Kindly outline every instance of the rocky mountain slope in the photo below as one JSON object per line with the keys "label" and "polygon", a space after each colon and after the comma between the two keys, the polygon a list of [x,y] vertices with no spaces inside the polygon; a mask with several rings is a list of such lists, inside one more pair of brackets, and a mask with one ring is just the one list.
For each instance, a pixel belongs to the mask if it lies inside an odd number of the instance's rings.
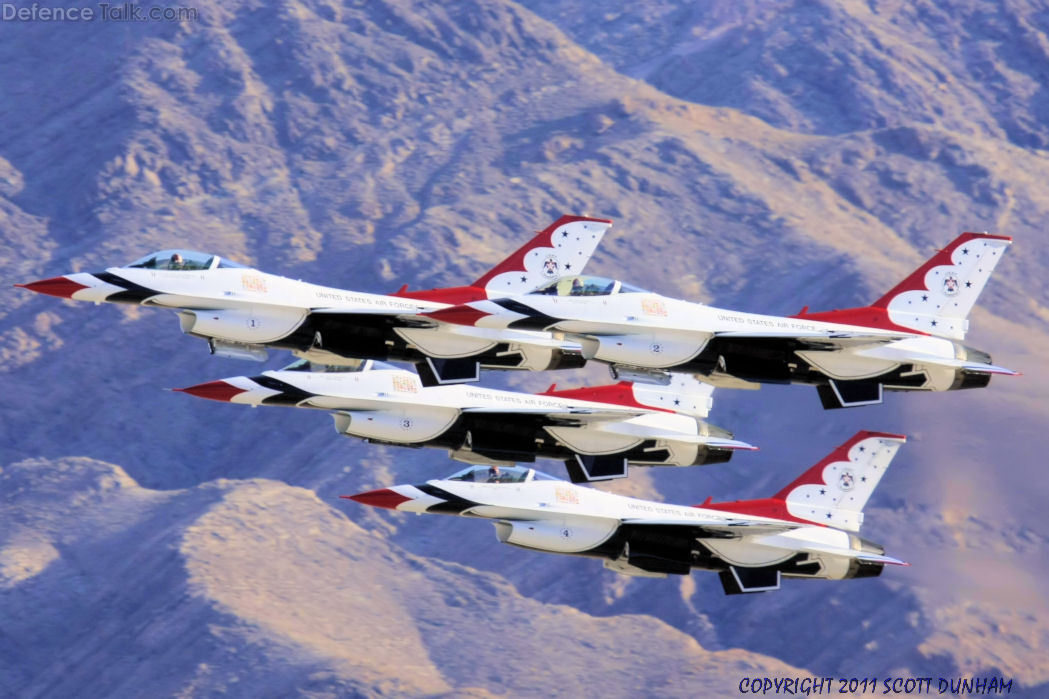
{"label": "rocky mountain slope", "polygon": [[[99,693],[336,693],[691,694],[732,690],[744,674],[1004,674],[1037,695],[1049,683],[1045,480],[1049,259],[1042,223],[1049,215],[1044,76],[1049,70],[1044,12],[1033,3],[712,3],[686,10],[657,0],[630,4],[337,2],[291,0],[278,4],[200,2],[197,22],[3,23],[0,31],[0,268],[9,283],[123,263],[156,249],[179,246],[208,250],[288,276],[371,292],[466,283],[562,212],[601,214],[617,221],[591,268],[670,295],[753,311],[789,313],[867,303],[961,230],[994,230],[1017,239],[979,303],[968,342],[1025,374],[980,391],[889,397],[883,406],[825,413],[811,388],[789,387],[718,393],[712,421],[763,447],[722,467],[641,472],[614,489],[679,502],[768,495],[858,428],[894,430],[912,437],[872,502],[863,533],[914,564],[874,580],[789,584],[777,594],[724,598],[714,575],[664,581],[620,579],[591,561],[502,548],[482,522],[397,515],[337,502],[337,494],[445,475],[456,466],[433,451],[393,450],[338,438],[323,415],[202,403],[160,390],[260,368],[209,357],[202,342],[181,335],[171,314],[144,309],[83,306],[0,287],[0,481],[0,601],[3,692],[41,695],[92,687]],[[605,380],[602,370],[486,379],[524,389]]]}

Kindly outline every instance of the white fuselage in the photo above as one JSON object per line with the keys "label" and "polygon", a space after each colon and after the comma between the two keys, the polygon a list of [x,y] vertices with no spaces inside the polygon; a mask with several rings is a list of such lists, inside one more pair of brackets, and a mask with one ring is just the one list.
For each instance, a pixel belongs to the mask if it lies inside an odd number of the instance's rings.
{"label": "white fuselage", "polygon": [[[738,526],[737,534],[727,537],[697,537],[703,547],[727,565],[747,568],[776,566],[804,552],[819,565],[819,574],[804,577],[847,578],[857,537],[839,529],[713,509],[675,505],[626,497],[555,480],[540,480],[517,483],[493,483],[432,480],[421,486],[402,485],[387,489],[404,498],[394,509],[412,512],[451,513],[494,520],[500,542],[548,552],[599,556],[623,562],[608,567],[627,574],[639,574],[625,562],[628,551],[621,550],[617,534],[625,526],[658,528],[677,527],[729,531]],[[446,502],[456,503],[454,510],[447,509]]]}
{"label": "white fuselage", "polygon": [[[421,355],[437,358],[454,359],[475,357],[494,350],[500,342],[513,343],[511,350],[520,355],[519,363],[504,368],[541,370],[556,364],[558,353],[566,346],[542,333],[511,331],[507,337],[480,328],[428,327],[417,315],[448,307],[449,303],[359,292],[317,285],[242,267],[214,267],[204,270],[177,270],[119,267],[100,274],[80,273],[65,275],[71,284],[83,286],[70,294],[69,299],[92,302],[112,301],[162,307],[178,311],[182,332],[231,345],[261,348],[272,345],[293,350],[298,355],[323,364],[342,364],[345,358],[359,357],[356,336],[337,323],[328,331],[327,319],[349,318],[350,327],[375,318],[379,328],[387,321],[391,330],[386,343],[364,352],[364,356],[374,355],[414,361]],[[402,357],[390,348],[390,340],[396,340],[410,353]],[[234,349],[219,350],[241,357]],[[295,333],[301,334],[290,345],[288,340]]]}
{"label": "white fuselage", "polygon": [[[896,329],[891,330],[733,311],[647,293],[623,293],[606,296],[549,296],[530,294],[515,299],[535,311],[536,317],[557,319],[544,328],[580,343],[584,357],[613,364],[664,370],[681,369],[701,355],[714,338],[749,340],[798,340],[815,348],[798,350],[795,355],[829,378],[843,380],[861,380],[884,375],[910,363],[926,373],[923,389],[946,390],[954,383],[957,368],[963,364],[958,345],[948,339]],[[476,321],[476,326],[484,328],[509,328],[529,322],[525,313],[507,309],[493,301],[478,301],[469,305],[490,314]]]}
{"label": "white fuselage", "polygon": [[[706,424],[695,416],[642,405],[628,406],[540,394],[531,394],[485,388],[473,385],[422,386],[417,374],[393,368],[351,372],[267,371],[260,377],[232,377],[221,381],[240,392],[231,392],[222,399],[246,405],[293,405],[333,411],[338,432],[362,438],[409,444],[424,443],[438,438],[464,414],[545,417],[545,432],[569,449],[582,454],[611,454],[624,452],[652,439],[660,449],[671,452],[666,465],[692,465],[701,447],[748,448],[747,444],[711,436]],[[705,414],[710,404],[703,402],[701,414]],[[642,391],[637,394],[648,401],[649,394]]]}

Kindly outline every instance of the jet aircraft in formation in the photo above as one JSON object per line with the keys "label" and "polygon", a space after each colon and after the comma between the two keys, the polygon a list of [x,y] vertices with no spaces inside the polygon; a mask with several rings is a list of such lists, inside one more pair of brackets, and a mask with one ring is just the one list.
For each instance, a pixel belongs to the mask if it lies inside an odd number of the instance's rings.
{"label": "jet aircraft in formation", "polygon": [[[338,432],[373,442],[445,448],[452,458],[474,464],[448,478],[345,496],[360,503],[404,511],[455,514],[491,519],[499,541],[536,550],[603,558],[607,568],[628,575],[664,577],[697,568],[717,571],[728,595],[778,589],[781,577],[840,579],[879,575],[885,565],[906,565],[857,535],[865,504],[905,437],[879,432],[860,432],[772,498],[684,507],[628,498],[563,482],[514,463],[544,458],[563,460],[573,483],[626,477],[628,466],[682,466],[725,462],[735,451],[755,448],[703,420],[711,409],[713,387],[756,388],[762,383],[814,384],[825,409],[881,403],[883,390],[945,390],[987,386],[992,374],[1016,374],[993,364],[988,353],[963,345],[970,312],[1011,238],[965,232],[869,307],[776,317],[725,310],[660,296],[619,281],[581,274],[611,222],[586,216],[563,216],[470,286],[378,295],[310,284],[254,270],[218,256],[170,249],[103,272],[70,274],[18,285],[43,294],[83,301],[129,303],[173,309],[184,332],[207,340],[213,354],[264,361],[269,349],[287,349],[302,359],[282,370],[203,383],[177,391],[234,404],[310,407],[331,412]],[[620,383],[530,394],[473,387],[481,368],[534,370],[581,367],[589,360],[607,363]],[[390,366],[379,359],[414,362],[418,374]]]}
{"label": "jet aircraft in formation", "polygon": [[732,311],[664,297],[615,280],[577,275],[553,280],[526,295],[474,301],[424,314],[442,323],[509,332],[534,331],[579,343],[584,357],[609,364],[614,374],[655,381],[667,381],[670,372],[687,372],[718,387],[757,388],[762,383],[814,384],[825,409],[880,404],[884,391],[940,391],[987,386],[992,374],[1016,374],[991,363],[990,354],[962,344],[968,327],[967,316],[1011,239],[1003,236],[965,232],[869,307],[810,313],[807,307],[793,317],[779,317]]}
{"label": "jet aircraft in formation", "polygon": [[770,499],[705,503],[690,507],[636,499],[574,485],[524,467],[471,466],[443,479],[416,485],[400,485],[342,497],[367,505],[407,512],[458,515],[492,520],[498,541],[533,550],[602,558],[605,567],[625,575],[648,577],[689,574],[694,567],[718,572],[726,595],[779,589],[781,577],[837,580],[881,575],[884,565],[908,565],[884,554],[884,547],[858,537],[864,506],[906,437],[863,430],[850,439]]}
{"label": "jet aircraft in formation", "polygon": [[582,366],[578,347],[538,333],[496,333],[485,330],[419,322],[415,315],[469,301],[526,292],[565,273],[582,271],[612,222],[602,219],[565,215],[557,220],[501,263],[468,286],[415,291],[403,287],[393,295],[380,295],[320,286],[262,272],[215,255],[183,250],[169,250],[150,254],[125,266],[92,273],[75,273],[16,285],[40,293],[79,301],[135,304],[176,310],[183,333],[206,339],[213,354],[265,361],[268,349],[288,349],[298,356],[322,364],[335,365],[358,359],[400,360],[418,363],[421,376],[430,384],[478,380],[478,368],[541,370]]}
{"label": "jet aircraft in formation", "polygon": [[497,463],[534,462],[537,457],[564,461],[573,483],[626,477],[628,465],[686,466],[726,462],[735,450],[754,450],[753,446],[733,439],[731,433],[703,422],[712,405],[712,387],[681,375],[668,387],[623,382],[613,385],[561,390],[552,387],[540,395],[484,388],[472,385],[423,386],[416,373],[371,360],[336,368],[314,367],[303,359],[280,371],[267,371],[257,376],[236,376],[176,390],[203,398],[252,406],[271,405],[304,407],[331,411],[338,433],[380,443],[444,448],[452,458],[470,463]]}

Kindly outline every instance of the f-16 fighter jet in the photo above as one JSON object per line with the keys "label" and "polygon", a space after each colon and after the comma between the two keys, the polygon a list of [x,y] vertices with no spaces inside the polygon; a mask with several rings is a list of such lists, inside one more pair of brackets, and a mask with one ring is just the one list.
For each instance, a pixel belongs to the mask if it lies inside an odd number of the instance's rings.
{"label": "f-16 fighter jet", "polygon": [[286,369],[251,377],[239,376],[176,390],[203,398],[240,404],[297,406],[332,411],[337,432],[375,442],[417,447],[425,446],[447,449],[451,457],[465,462],[511,465],[515,462],[534,462],[537,457],[564,460],[573,482],[626,477],[628,465],[690,466],[728,461],[734,450],[755,448],[732,438],[732,434],[702,421],[710,409],[712,388],[681,375],[668,387],[622,384],[557,391],[554,387],[537,395],[462,385],[423,387],[417,374],[370,360],[336,371],[311,371],[309,363],[302,360]]}
{"label": "f-16 fighter jet", "polygon": [[709,497],[702,505],[688,507],[630,498],[570,484],[524,467],[469,467],[443,480],[432,480],[420,485],[401,485],[344,497],[364,504],[407,512],[461,515],[492,520],[498,541],[534,550],[603,558],[605,567],[622,574],[647,577],[665,577],[669,574],[687,575],[694,567],[718,572],[727,595],[779,589],[781,577],[840,579],[879,576],[885,564],[908,565],[885,555],[882,547],[857,536],[863,517],[862,509],[905,438],[898,435],[861,431],[770,499],[713,503]]}
{"label": "f-16 fighter jet", "polygon": [[411,320],[414,314],[469,301],[525,293],[553,279],[582,271],[611,223],[607,220],[568,215],[563,216],[470,286],[408,292],[407,285],[393,295],[377,295],[315,285],[258,271],[215,255],[182,250],[168,250],[150,254],[126,266],[93,273],[77,273],[16,285],[39,293],[82,301],[139,304],[176,310],[183,332],[208,340],[213,354],[264,361],[267,348],[287,349],[302,357],[325,364],[339,364],[348,359],[391,359],[420,362],[420,370],[431,384],[477,380],[477,367],[540,370],[581,366],[583,362],[576,345],[552,341],[535,333],[518,333],[530,343],[517,344],[512,334],[493,339],[492,331],[454,327],[432,328]]}
{"label": "f-16 fighter jet", "polygon": [[810,313],[807,307],[793,317],[777,317],[738,312],[667,298],[617,281],[589,276],[564,277],[520,297],[472,302],[426,314],[437,321],[506,331],[541,330],[581,345],[584,358],[610,363],[613,375],[660,382],[669,371],[690,373],[719,387],[758,388],[760,383],[799,383],[816,385],[824,408],[839,408],[881,403],[884,389],[939,391],[987,386],[992,374],[1016,375],[1013,371],[992,364],[989,354],[962,344],[968,327],[967,316],[1012,238],[965,232],[869,307]]}

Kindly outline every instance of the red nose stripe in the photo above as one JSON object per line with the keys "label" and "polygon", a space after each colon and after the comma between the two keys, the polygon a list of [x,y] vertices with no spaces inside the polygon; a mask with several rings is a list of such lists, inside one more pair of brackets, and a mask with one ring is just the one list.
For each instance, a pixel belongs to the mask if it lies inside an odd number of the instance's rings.
{"label": "red nose stripe", "polygon": [[246,390],[232,385],[223,381],[214,381],[206,383],[200,384],[185,388],[172,389],[179,392],[184,392],[198,397],[225,402],[230,402],[232,398],[242,393],[246,392]]}
{"label": "red nose stripe", "polygon": [[412,499],[387,488],[384,488],[341,497],[345,499],[349,499],[359,503],[381,508],[396,509],[399,505]]}
{"label": "red nose stripe", "polygon": [[490,315],[490,314],[478,310],[470,306],[462,305],[438,310],[423,314],[421,314],[439,321],[454,324],[469,326],[475,326],[477,321]]}
{"label": "red nose stripe", "polygon": [[89,288],[88,286],[73,281],[63,276],[30,282],[26,284],[15,284],[16,287],[25,288],[38,293],[49,295],[61,298],[72,298],[73,294],[82,289]]}

